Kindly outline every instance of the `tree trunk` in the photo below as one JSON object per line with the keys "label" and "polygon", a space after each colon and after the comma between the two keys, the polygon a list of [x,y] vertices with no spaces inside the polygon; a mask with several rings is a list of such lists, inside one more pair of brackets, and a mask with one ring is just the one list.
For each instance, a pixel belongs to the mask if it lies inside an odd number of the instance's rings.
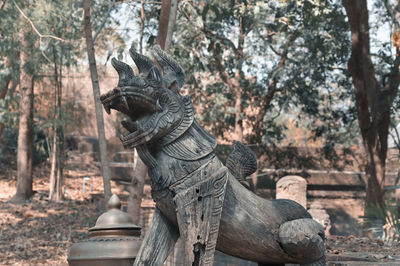
{"label": "tree trunk", "polygon": [[[235,101],[235,124],[234,129],[235,139],[241,142],[243,142],[243,130],[242,115],[243,110],[242,103],[242,94],[241,89],[239,84],[236,85],[234,89]],[[234,79],[232,83],[239,83],[238,80]]]}
{"label": "tree trunk", "polygon": [[165,44],[167,37],[169,20],[171,8],[171,0],[162,0],[162,4],[160,16],[159,21],[159,25],[156,43],[160,45],[161,49],[165,50]]}
{"label": "tree trunk", "polygon": [[172,44],[172,38],[176,20],[176,16],[178,7],[178,4],[179,0],[171,0],[169,16],[167,32],[164,49],[167,53],[168,52]]}
{"label": "tree trunk", "polygon": [[159,44],[162,49],[168,52],[171,46],[173,33],[176,20],[176,16],[178,7],[179,0],[163,0],[159,22],[159,26],[157,38],[157,44]]}
{"label": "tree trunk", "polygon": [[372,63],[370,52],[370,47],[369,28],[367,4],[366,0],[343,0],[343,4],[349,19],[349,23],[351,32],[352,48],[351,58],[349,60],[348,67],[352,77],[355,92],[358,121],[367,158],[366,173],[367,180],[366,197],[366,206],[377,205],[383,206],[385,202],[385,193],[384,189],[385,181],[385,166],[387,150],[388,146],[387,141],[389,131],[390,119],[390,110],[400,82],[399,67],[400,60],[398,55],[392,68],[387,86],[381,87],[376,78],[374,67]]}
{"label": "tree trunk", "polygon": [[98,76],[95,57],[90,17],[90,8],[88,0],[83,0],[84,11],[84,15],[85,23],[84,23],[87,51],[91,76],[93,90],[95,106],[99,144],[101,167],[103,177],[103,181],[105,198],[105,202],[106,204],[111,196],[110,173],[109,167],[107,159],[107,149],[105,135],[103,115],[102,110],[102,106],[100,100],[100,92]]}
{"label": "tree trunk", "polygon": [[144,195],[144,190],[145,178],[147,174],[147,167],[140,158],[135,148],[134,153],[134,159],[135,165],[134,174],[130,186],[130,194],[128,198],[128,207],[127,212],[132,218],[134,223],[138,225],[140,224],[141,208],[141,202]]}
{"label": "tree trunk", "polygon": [[144,4],[144,0],[141,0],[141,18],[140,31],[140,35],[139,48],[140,54],[143,54],[143,45],[144,29],[145,21]]}
{"label": "tree trunk", "polygon": [[54,194],[56,189],[56,184],[57,160],[57,135],[54,127],[53,132],[53,141],[51,149],[51,168],[49,182],[49,194],[48,199],[51,200],[54,198]]}
{"label": "tree trunk", "polygon": [[62,200],[63,196],[62,190],[63,178],[64,139],[62,111],[62,52],[59,54],[61,55],[60,62],[61,62],[59,68],[57,65],[57,60],[55,48],[53,46],[55,73],[55,91],[54,100],[55,112],[53,130],[54,130],[53,141],[52,165],[51,170],[50,180],[49,199],[58,202]]}
{"label": "tree trunk", "polygon": [[[21,27],[19,34],[21,44],[20,59],[20,102],[19,106],[20,110],[18,138],[17,163],[17,190],[12,200],[13,202],[22,203],[29,199],[33,194],[32,184],[33,180],[32,172],[33,142],[33,93],[34,83],[33,74],[28,72],[27,65],[29,58],[28,52],[29,50],[29,41],[28,36],[29,28],[25,23],[21,23]],[[20,19],[24,22],[24,17]]]}
{"label": "tree trunk", "polygon": [[263,130],[263,126],[264,118],[271,105],[271,103],[277,91],[277,87],[278,79],[277,74],[285,67],[287,60],[287,56],[289,49],[300,34],[297,32],[293,32],[289,37],[286,44],[284,46],[283,51],[280,55],[280,59],[276,67],[271,71],[270,75],[270,79],[268,85],[268,90],[265,94],[261,96],[260,105],[260,110],[255,117],[255,121],[253,124],[253,133],[251,139],[252,143],[262,143]]}

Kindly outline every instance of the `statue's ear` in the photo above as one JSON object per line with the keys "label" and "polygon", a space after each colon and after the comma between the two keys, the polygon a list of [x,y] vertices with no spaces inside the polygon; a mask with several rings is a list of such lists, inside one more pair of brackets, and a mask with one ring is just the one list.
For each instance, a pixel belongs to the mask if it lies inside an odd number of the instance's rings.
{"label": "statue's ear", "polygon": [[175,80],[169,85],[168,89],[176,93],[179,93],[179,88],[178,84],[176,80]]}

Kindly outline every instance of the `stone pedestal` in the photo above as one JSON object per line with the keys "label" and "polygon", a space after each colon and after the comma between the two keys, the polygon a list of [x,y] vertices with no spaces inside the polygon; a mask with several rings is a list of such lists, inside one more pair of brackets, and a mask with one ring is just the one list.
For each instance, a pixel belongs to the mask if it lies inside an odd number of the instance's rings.
{"label": "stone pedestal", "polygon": [[293,176],[286,176],[282,178],[277,182],[276,187],[276,199],[289,199],[294,201],[300,204],[305,208],[306,208],[307,200],[306,195],[307,185],[307,181],[303,178],[299,176]]}

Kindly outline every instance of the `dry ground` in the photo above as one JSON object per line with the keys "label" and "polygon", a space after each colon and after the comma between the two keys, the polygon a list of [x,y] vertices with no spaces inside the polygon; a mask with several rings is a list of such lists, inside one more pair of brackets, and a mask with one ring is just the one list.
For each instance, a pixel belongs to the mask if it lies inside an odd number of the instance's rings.
{"label": "dry ground", "polygon": [[[16,191],[16,171],[11,168],[0,167],[0,265],[67,265],[66,257],[71,244],[87,238],[87,229],[94,225],[98,216],[103,212],[104,204],[99,198],[103,191],[103,183],[99,174],[99,170],[90,159],[84,159],[73,165],[70,160],[66,165],[64,182],[65,200],[58,203],[48,201],[48,186],[49,166],[46,162],[35,168],[33,189],[36,193],[29,202],[22,205],[13,204],[8,202]],[[113,183],[112,192],[122,197],[126,196],[127,192]],[[83,182],[85,177],[90,177],[85,179],[85,194],[83,190]]]}
{"label": "dry ground", "polygon": [[[66,260],[71,243],[81,241],[87,237],[87,229],[94,226],[96,219],[103,211],[103,204],[99,199],[98,195],[102,193],[102,181],[99,175],[99,171],[90,161],[85,164],[80,163],[80,167],[70,164],[65,171],[65,201],[58,203],[47,201],[48,189],[48,165],[45,163],[35,169],[34,188],[36,192],[32,200],[22,205],[16,205],[7,202],[15,192],[16,185],[15,170],[0,168],[0,265],[67,265]],[[360,258],[359,265],[400,265],[400,244],[350,236],[346,237],[330,236],[327,243],[328,259],[335,261],[339,261],[350,257],[354,259]],[[113,192],[123,197],[127,195],[126,191],[113,184]],[[354,265],[343,262],[337,262],[329,265]],[[83,193],[83,177],[91,177],[85,181],[85,193]]]}

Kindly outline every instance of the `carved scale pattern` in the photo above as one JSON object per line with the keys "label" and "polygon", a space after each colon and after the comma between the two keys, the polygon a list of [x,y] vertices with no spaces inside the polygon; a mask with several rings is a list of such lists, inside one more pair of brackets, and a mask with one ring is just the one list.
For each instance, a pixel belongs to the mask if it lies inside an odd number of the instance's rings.
{"label": "carved scale pattern", "polygon": [[184,96],[183,98],[182,96],[183,102],[183,109],[184,115],[183,113],[183,118],[177,126],[168,134],[163,138],[160,140],[159,145],[164,146],[172,142],[178,138],[180,136],[192,125],[194,118],[194,108],[189,96]]}

